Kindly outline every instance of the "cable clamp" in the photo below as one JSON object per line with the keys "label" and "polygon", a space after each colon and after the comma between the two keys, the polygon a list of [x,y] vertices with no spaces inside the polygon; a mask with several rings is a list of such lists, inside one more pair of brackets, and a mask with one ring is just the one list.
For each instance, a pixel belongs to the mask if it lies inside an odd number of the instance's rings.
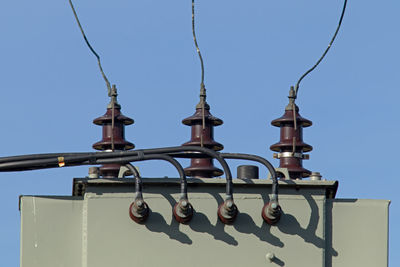
{"label": "cable clamp", "polygon": [[64,157],[58,157],[58,163],[59,167],[64,167],[65,165]]}
{"label": "cable clamp", "polygon": [[305,154],[297,152],[293,153],[294,152],[281,152],[279,153],[275,153],[273,154],[273,158],[278,158],[276,159],[285,158],[293,158],[291,157],[302,159],[308,160],[311,157],[307,154]]}
{"label": "cable clamp", "polygon": [[138,160],[143,160],[144,158],[144,152],[142,150],[138,150],[136,151],[137,153]]}

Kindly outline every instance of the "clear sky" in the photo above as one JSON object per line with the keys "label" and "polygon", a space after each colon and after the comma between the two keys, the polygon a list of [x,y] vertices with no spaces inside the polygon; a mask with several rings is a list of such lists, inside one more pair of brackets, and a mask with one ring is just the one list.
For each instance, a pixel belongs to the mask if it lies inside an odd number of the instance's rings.
{"label": "clear sky", "polygon": [[[302,116],[313,121],[314,125],[304,130],[304,140],[315,148],[303,166],[313,171],[319,171],[326,179],[339,180],[338,198],[390,199],[390,266],[400,266],[399,249],[400,223],[398,153],[400,149],[399,66],[400,59],[399,46],[400,4],[398,0],[374,1],[349,1],[341,30],[332,48],[320,66],[302,82],[297,102]],[[205,82],[212,114],[224,120],[224,124],[215,129],[215,140],[225,145],[224,151],[259,154],[278,165],[268,147],[279,140],[279,129],[271,126],[270,121],[281,116],[287,103],[288,90],[305,70],[314,64],[328,44],[337,24],[343,1],[302,0],[292,1],[213,1],[199,0],[197,4],[197,32],[199,44],[205,61]],[[44,1],[3,1],[0,11],[0,73],[2,90],[0,156],[52,152],[92,151],[91,145],[101,139],[101,128],[92,124],[93,119],[104,114],[108,100],[105,85],[98,71],[96,60],[85,45],[67,1]],[[181,120],[193,114],[198,99],[200,79],[200,65],[194,48],[191,30],[191,1],[129,1],[125,0],[103,1],[75,1],[75,6],[90,41],[102,58],[104,69],[111,82],[117,85],[122,112],[135,120],[135,124],[126,128],[126,139],[136,144],[137,149],[180,145],[190,139],[190,128],[181,124]],[[19,266],[19,224],[18,195],[71,195],[72,178],[87,176],[87,166],[16,173],[0,173],[1,186],[0,254],[3,266]],[[146,177],[177,176],[176,171],[166,163],[140,163],[141,174]]]}

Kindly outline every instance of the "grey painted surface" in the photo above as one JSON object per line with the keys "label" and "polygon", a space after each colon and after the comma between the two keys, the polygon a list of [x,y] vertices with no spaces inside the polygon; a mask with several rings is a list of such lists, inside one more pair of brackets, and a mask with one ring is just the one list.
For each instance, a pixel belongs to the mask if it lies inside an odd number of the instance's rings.
{"label": "grey painted surface", "polygon": [[56,267],[77,266],[81,266],[81,256],[82,248],[81,244],[82,228],[82,201],[69,197],[42,197],[28,196],[21,198],[20,208],[21,210],[21,266],[52,266]]}
{"label": "grey painted surface", "polygon": [[332,244],[337,250],[337,256],[332,257],[332,266],[388,266],[388,210],[390,202],[383,200],[365,200],[341,199],[333,201],[332,205],[327,205],[328,209],[332,208]]}
{"label": "grey painted surface", "polygon": [[[320,267],[359,266],[368,267],[387,266],[387,242],[388,202],[377,200],[334,200],[325,198],[326,186],[333,183],[320,181],[316,182],[317,187],[310,186],[311,181],[299,183],[292,187],[283,188],[279,199],[284,213],[277,226],[266,225],[261,218],[261,208],[268,199],[270,182],[261,180],[250,186],[235,180],[235,200],[240,212],[235,225],[227,226],[219,222],[217,216],[217,206],[223,201],[224,193],[223,181],[216,180],[198,181],[189,186],[189,198],[196,211],[195,215],[189,225],[179,225],[172,217],[172,207],[179,196],[178,189],[174,180],[159,180],[157,181],[145,181],[144,196],[152,211],[148,221],[142,226],[129,219],[128,208],[133,199],[132,185],[91,184],[87,185],[85,197],[81,199],[70,197],[59,198],[26,196],[21,198],[21,267],[70,266],[94,267],[125,266],[295,266]],[[266,253],[275,253],[276,259],[272,262],[266,259]]]}

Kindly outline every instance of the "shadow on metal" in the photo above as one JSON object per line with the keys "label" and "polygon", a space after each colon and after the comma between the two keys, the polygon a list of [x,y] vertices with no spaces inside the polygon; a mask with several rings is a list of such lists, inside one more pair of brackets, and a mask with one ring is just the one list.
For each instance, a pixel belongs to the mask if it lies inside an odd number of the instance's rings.
{"label": "shadow on metal", "polygon": [[[238,244],[234,237],[225,232],[224,229],[225,225],[218,220],[216,224],[217,225],[213,225],[206,215],[200,212],[196,212],[196,207],[194,207],[194,212],[193,219],[188,225],[192,230],[196,232],[207,233],[214,237],[215,241],[216,240],[222,241],[230,245],[237,246]],[[176,204],[176,200],[172,196],[168,194],[162,194],[169,202],[172,208]],[[218,203],[222,203],[224,200],[218,194],[218,199],[219,199]],[[178,224],[172,217],[171,225]],[[179,230],[177,226],[177,232]],[[216,208],[217,210],[217,205]]]}
{"label": "shadow on metal", "polygon": [[271,261],[274,263],[279,266],[285,266],[285,264],[282,260],[275,256],[275,258]]}
{"label": "shadow on metal", "polygon": [[[338,252],[332,247],[332,242],[326,242],[327,240],[317,236],[316,231],[318,227],[319,220],[321,219],[318,211],[318,207],[314,199],[309,195],[304,195],[304,196],[310,207],[311,211],[310,219],[308,224],[306,228],[302,228],[300,224],[294,216],[290,214],[282,212],[281,222],[276,225],[281,232],[286,234],[293,235],[297,235],[301,237],[305,242],[310,243],[317,247],[325,250],[325,252],[329,252],[328,254],[332,256],[338,256]],[[332,234],[332,229],[331,225],[325,225],[326,235],[331,236]],[[325,221],[329,221],[328,217]],[[331,214],[331,208],[330,211]]]}
{"label": "shadow on metal", "polygon": [[156,212],[150,211],[149,219],[146,221],[145,226],[149,231],[166,234],[169,238],[180,242],[183,244],[191,245],[194,242],[184,233],[180,231],[179,230],[179,223],[177,222],[172,218],[172,221],[170,225],[166,222],[164,218],[160,213]]}
{"label": "shadow on metal", "polygon": [[[216,240],[222,241],[228,244],[233,246],[237,246],[238,244],[237,240],[232,236],[227,233],[226,233],[224,229],[226,225],[221,222],[217,219],[217,221],[216,225],[213,225],[208,218],[204,213],[198,212],[195,211],[194,217],[195,219],[189,225],[189,226],[193,231],[202,233],[206,233],[214,237],[215,241]],[[226,226],[229,227],[231,226]]]}
{"label": "shadow on metal", "polygon": [[236,230],[241,233],[250,234],[252,234],[259,238],[260,240],[268,243],[272,245],[280,248],[284,247],[284,243],[277,237],[271,234],[270,229],[271,227],[272,226],[264,222],[263,223],[261,227],[258,227],[255,223],[251,216],[245,213],[239,213],[237,219],[233,225]]}

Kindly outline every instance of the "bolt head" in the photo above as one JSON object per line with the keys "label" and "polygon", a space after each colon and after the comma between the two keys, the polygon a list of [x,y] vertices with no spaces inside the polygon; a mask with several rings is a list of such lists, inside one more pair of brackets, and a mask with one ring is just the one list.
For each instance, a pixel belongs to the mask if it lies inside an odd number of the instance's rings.
{"label": "bolt head", "polygon": [[182,200],[180,204],[181,204],[182,207],[186,208],[188,206],[188,202],[186,200]]}
{"label": "bolt head", "polygon": [[225,203],[227,204],[225,204],[228,209],[232,209],[233,207],[233,202],[230,200]]}
{"label": "bolt head", "polygon": [[140,208],[143,207],[144,204],[142,200],[137,200],[136,202],[136,206]]}

